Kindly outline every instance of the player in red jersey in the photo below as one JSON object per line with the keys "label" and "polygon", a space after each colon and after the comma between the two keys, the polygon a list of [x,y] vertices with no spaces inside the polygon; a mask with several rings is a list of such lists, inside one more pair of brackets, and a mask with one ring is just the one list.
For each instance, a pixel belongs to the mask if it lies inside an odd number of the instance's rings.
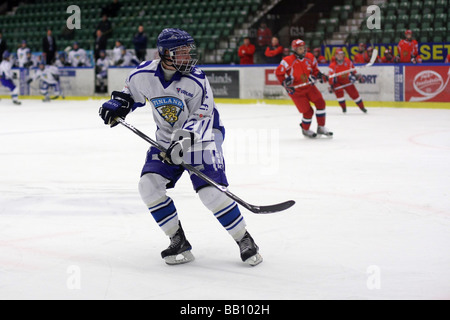
{"label": "player in red jersey", "polygon": [[[363,56],[364,56],[364,63],[369,63],[372,57],[373,53],[373,47],[369,46]],[[378,54],[374,62],[375,63],[380,63],[382,61],[380,57],[379,58]]]}
{"label": "player in red jersey", "polygon": [[[319,133],[330,137],[334,134],[328,130],[325,126],[326,119],[325,102],[320,92],[314,84],[310,84],[297,88],[295,86],[315,81],[316,77],[321,82],[328,81],[328,77],[320,72],[317,66],[317,62],[312,53],[306,52],[305,42],[299,39],[292,40],[291,47],[293,53],[282,60],[275,73],[279,81],[284,87],[295,104],[298,110],[303,116],[301,124],[302,132],[305,137],[311,138],[315,138]],[[314,114],[314,110],[311,106],[310,102],[314,103],[316,110],[316,117],[318,125],[317,134],[310,129],[311,122]]]}
{"label": "player in red jersey", "polygon": [[319,48],[314,48],[313,50],[313,54],[319,64],[323,64],[327,63],[327,61],[325,57],[321,55],[321,49]]}
{"label": "player in red jersey", "polygon": [[364,52],[365,54],[366,48],[366,47],[364,43],[360,43],[358,47],[358,53],[354,55],[353,60],[354,63],[365,63]]}
{"label": "player in red jersey", "polygon": [[450,54],[448,54],[444,62],[445,63],[450,63]]}
{"label": "player in red jersey", "polygon": [[398,62],[398,59],[395,59],[398,57],[394,57],[391,50],[390,49],[386,49],[384,52],[384,56],[381,58],[381,62],[384,63],[394,63]]}
{"label": "player in red jersey", "polygon": [[421,63],[422,61],[418,51],[418,42],[414,39],[412,37],[412,31],[410,30],[406,30],[405,33],[405,39],[401,40],[398,44],[398,46],[399,62],[404,63]]}
{"label": "player in red jersey", "polygon": [[[364,113],[368,112],[367,111],[364,106],[362,99],[353,83],[357,80],[361,81],[361,76],[354,71],[346,74],[328,79],[331,86],[331,90],[334,92],[341,107],[343,112],[346,113],[346,104],[344,94],[344,89],[347,93],[355,102]],[[341,72],[354,68],[352,61],[346,57],[343,50],[340,49],[336,51],[335,59],[336,60],[329,65],[329,76]]]}

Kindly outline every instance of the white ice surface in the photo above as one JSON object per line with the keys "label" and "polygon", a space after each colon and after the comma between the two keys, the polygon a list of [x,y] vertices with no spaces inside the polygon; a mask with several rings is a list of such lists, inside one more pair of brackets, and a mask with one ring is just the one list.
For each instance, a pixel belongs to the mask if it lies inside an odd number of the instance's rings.
{"label": "white ice surface", "polygon": [[[193,263],[179,266],[166,266],[159,254],[169,243],[139,198],[137,183],[148,145],[122,126],[111,129],[103,125],[97,113],[101,101],[53,101],[47,104],[25,99],[22,106],[13,106],[8,99],[1,99],[0,111],[0,299],[339,299],[450,299],[450,110],[370,108],[368,115],[351,106],[345,116],[338,107],[328,107],[327,126],[336,133],[334,139],[307,140],[302,137],[299,128],[300,116],[293,105],[218,105],[227,130],[225,153],[230,190],[252,204],[270,204],[292,199],[298,203],[285,212],[268,215],[256,215],[242,209],[250,231],[259,246],[265,262],[253,268],[240,262],[238,247],[196,196],[186,173],[169,195],[173,198],[196,259]],[[149,111],[144,108],[130,115],[126,120],[153,137],[155,129]],[[375,289],[369,284],[380,284]]]}

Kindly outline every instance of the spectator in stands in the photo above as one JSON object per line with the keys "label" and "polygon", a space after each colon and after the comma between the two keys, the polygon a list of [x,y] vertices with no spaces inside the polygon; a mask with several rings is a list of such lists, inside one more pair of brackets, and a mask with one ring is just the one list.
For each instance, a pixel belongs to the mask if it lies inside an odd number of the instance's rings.
{"label": "spectator in stands", "polygon": [[133,39],[133,43],[135,48],[135,53],[139,61],[144,61],[146,57],[147,43],[147,37],[145,33],[144,32],[144,27],[141,25],[139,25],[138,30]]}
{"label": "spectator in stands", "polygon": [[400,40],[398,44],[398,48],[399,60],[400,63],[421,63],[422,61],[418,51],[418,43],[414,38],[413,40],[413,35],[411,30],[405,30],[405,39]]}
{"label": "spectator in stands", "polygon": [[270,45],[271,44],[272,34],[271,30],[267,27],[266,23],[262,22],[259,27],[257,33],[257,42],[258,46],[264,48]]}
{"label": "spectator in stands", "polygon": [[283,49],[283,53],[282,56],[283,58],[288,56],[291,55],[291,52],[289,48],[287,47]]}
{"label": "spectator in stands", "polygon": [[95,36],[97,37],[97,30],[101,30],[101,31],[103,35],[107,40],[111,37],[113,32],[113,28],[112,24],[108,18],[108,15],[104,14],[102,15],[102,19],[99,23],[96,28],[96,32]]}
{"label": "spectator in stands", "polygon": [[393,63],[397,62],[394,60],[396,60],[392,53],[393,52],[389,49],[385,49],[384,54],[385,55],[381,58],[381,62],[384,63]]}
{"label": "spectator in stands", "polygon": [[354,63],[365,63],[364,54],[366,50],[366,46],[364,43],[360,43],[358,47],[358,53],[354,55],[353,60]]}
{"label": "spectator in stands", "polygon": [[264,54],[266,47],[271,45],[272,33],[270,29],[267,26],[265,22],[262,22],[259,27],[257,31],[257,44],[256,53],[258,58],[258,62],[260,60],[265,60]]}
{"label": "spectator in stands", "polygon": [[46,55],[46,63],[49,65],[53,63],[55,58],[55,55],[57,50],[57,46],[56,41],[53,35],[52,36],[52,31],[49,27],[47,30],[47,34],[43,39],[42,43],[43,49],[43,51]]}
{"label": "spectator in stands", "polygon": [[71,52],[70,50],[68,56],[68,61],[72,67],[79,67],[90,66],[90,64],[88,56],[85,50],[79,47],[79,44],[76,42],[74,42],[73,45]]}
{"label": "spectator in stands", "polygon": [[0,32],[0,62],[2,61],[3,53],[4,52],[7,50],[7,43],[5,39],[3,39],[3,35],[1,31]]}
{"label": "spectator in stands", "polygon": [[254,45],[250,43],[250,41],[249,37],[245,37],[244,40],[243,45],[240,46],[238,50],[238,55],[240,58],[240,64],[243,65],[254,64],[254,59],[255,47]]}
{"label": "spectator in stands", "polygon": [[319,64],[323,64],[327,63],[327,61],[325,57],[321,55],[321,48],[314,48],[313,50],[313,54]]}
{"label": "spectator in stands", "polygon": [[99,59],[100,55],[100,51],[108,49],[107,48],[107,38],[105,37],[100,29],[99,28],[96,32],[96,38],[94,48],[94,56],[95,60]]}
{"label": "spectator in stands", "polygon": [[23,68],[24,68],[25,63],[28,61],[27,57],[27,53],[31,53],[30,49],[27,47],[27,43],[26,40],[22,40],[20,47],[17,50],[18,67]]}
{"label": "spectator in stands", "polygon": [[266,63],[271,64],[277,64],[277,65],[281,62],[283,53],[283,48],[279,43],[279,39],[276,37],[272,37],[271,44],[272,45],[267,46],[265,51]]}
{"label": "spectator in stands", "polygon": [[112,3],[109,4],[102,9],[102,15],[106,15],[105,14],[110,17],[116,17],[122,5],[123,4],[120,4],[118,0],[113,0]]}

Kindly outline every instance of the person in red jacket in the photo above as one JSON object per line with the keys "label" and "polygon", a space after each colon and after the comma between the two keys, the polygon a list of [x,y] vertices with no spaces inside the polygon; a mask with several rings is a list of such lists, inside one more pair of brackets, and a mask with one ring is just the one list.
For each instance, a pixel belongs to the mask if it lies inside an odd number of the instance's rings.
{"label": "person in red jacket", "polygon": [[[320,72],[317,66],[317,62],[312,53],[306,53],[305,42],[300,39],[292,40],[291,47],[293,53],[282,60],[275,73],[279,81],[286,90],[296,106],[298,110],[303,116],[300,126],[302,130],[303,135],[308,138],[314,138],[319,134],[330,137],[334,134],[325,127],[326,117],[326,105],[321,93],[314,84],[316,78],[321,82],[328,81],[328,77]],[[314,103],[316,110],[316,117],[318,125],[317,132],[310,130],[312,119],[314,112],[310,102]],[[295,88],[300,85],[303,86]]]}
{"label": "person in red jacket", "polygon": [[250,43],[250,39],[247,37],[245,38],[244,39],[244,44],[239,47],[238,51],[238,55],[240,58],[240,64],[243,65],[254,64],[254,59],[255,47],[254,45]]}
{"label": "person in red jacket", "polygon": [[282,58],[283,52],[283,48],[279,43],[279,41],[277,37],[273,37],[271,41],[271,45],[267,47],[265,51],[266,63],[271,64],[279,64]]}
{"label": "person in red jacket", "polygon": [[412,31],[410,30],[406,30],[405,33],[405,39],[400,40],[398,44],[398,48],[399,60],[400,63],[421,63],[422,61],[418,51],[418,43],[412,36]]}
{"label": "person in red jacket", "polygon": [[321,48],[314,48],[313,50],[313,54],[319,64],[323,64],[327,63],[327,61],[325,57],[321,55]]}
{"label": "person in red jacket", "polygon": [[346,113],[346,103],[344,95],[344,89],[347,93],[354,101],[365,114],[367,111],[364,106],[362,99],[353,83],[358,80],[358,81],[362,81],[361,75],[356,73],[355,71],[348,73],[335,77],[330,77],[334,74],[355,68],[351,60],[345,57],[345,54],[343,50],[340,49],[336,51],[335,60],[329,66],[329,80],[331,91],[335,93],[337,100],[341,107],[343,112]]}
{"label": "person in red jacket", "polygon": [[364,55],[366,50],[366,46],[364,43],[360,43],[358,47],[358,53],[354,55],[353,60],[354,63],[365,63],[365,60]]}

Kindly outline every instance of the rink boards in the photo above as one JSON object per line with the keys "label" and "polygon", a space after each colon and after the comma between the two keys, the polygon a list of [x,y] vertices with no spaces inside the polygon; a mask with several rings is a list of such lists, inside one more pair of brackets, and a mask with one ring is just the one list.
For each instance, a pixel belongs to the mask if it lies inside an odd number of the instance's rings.
{"label": "rink boards", "polygon": [[[358,71],[362,76],[363,83],[355,84],[364,101],[383,102],[419,102],[418,107],[424,102],[450,102],[450,65],[433,63],[417,65],[405,64],[389,65],[383,64],[365,68],[360,65]],[[290,101],[288,95],[280,85],[274,73],[277,65],[228,66],[218,65],[200,66],[207,75],[214,93],[215,98],[224,99],[241,99],[255,101],[267,100],[274,101]],[[93,68],[60,68],[61,86],[66,97],[78,98],[95,97],[95,73]],[[19,79],[14,82],[19,86],[22,99],[28,96],[39,96],[39,85],[36,80],[29,85],[25,81],[34,71],[15,69]],[[112,67],[108,71],[108,85],[109,91],[122,89],[126,78],[134,68],[127,67],[123,68]],[[330,93],[328,84],[316,83],[326,101],[336,101],[335,93]],[[8,89],[0,86],[0,97],[7,98],[9,94]],[[324,73],[328,73],[328,65],[323,65],[318,68]],[[433,104],[429,107],[441,107],[448,108],[448,106],[439,104]],[[386,106],[402,106],[403,104],[393,103],[387,103]]]}

